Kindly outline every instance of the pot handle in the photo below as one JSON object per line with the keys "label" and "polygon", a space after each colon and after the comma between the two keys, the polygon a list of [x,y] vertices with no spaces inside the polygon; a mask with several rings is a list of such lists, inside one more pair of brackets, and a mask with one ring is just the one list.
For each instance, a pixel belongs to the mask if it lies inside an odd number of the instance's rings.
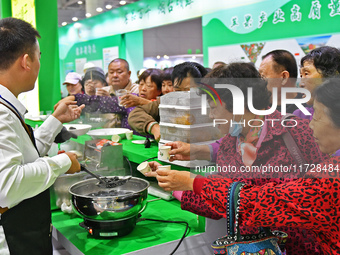
{"label": "pot handle", "polygon": [[136,199],[142,196],[140,195],[142,194],[133,194],[131,195],[130,195],[119,197],[116,199],[116,202],[122,202],[132,199]]}

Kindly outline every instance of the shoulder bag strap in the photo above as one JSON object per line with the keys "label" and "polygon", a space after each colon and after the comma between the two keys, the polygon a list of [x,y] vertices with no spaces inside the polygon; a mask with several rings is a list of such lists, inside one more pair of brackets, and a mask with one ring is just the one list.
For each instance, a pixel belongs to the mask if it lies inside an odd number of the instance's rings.
{"label": "shoulder bag strap", "polygon": [[245,184],[238,182],[233,182],[229,189],[226,212],[227,216],[227,227],[228,235],[233,236],[237,234],[239,232],[237,218],[238,220],[238,209],[237,204],[239,200],[239,192],[241,188]]}
{"label": "shoulder bag strap", "polygon": [[235,219],[235,241],[241,241],[241,235],[239,223],[239,215],[240,197],[240,193],[242,189],[245,185],[245,183],[241,183],[239,182],[235,188],[233,198],[234,196],[234,202],[233,200],[234,205]]}

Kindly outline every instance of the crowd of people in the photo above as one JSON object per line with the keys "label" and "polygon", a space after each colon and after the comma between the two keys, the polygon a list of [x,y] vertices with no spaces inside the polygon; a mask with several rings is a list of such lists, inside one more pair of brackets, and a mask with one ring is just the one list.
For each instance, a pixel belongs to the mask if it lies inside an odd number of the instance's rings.
{"label": "crowd of people", "polygon": [[[258,69],[251,63],[240,62],[226,63],[218,60],[210,70],[195,62],[185,62],[163,70],[151,68],[139,73],[137,83],[132,82],[129,64],[125,59],[119,58],[110,61],[107,74],[99,67],[87,66],[83,76],[74,72],[67,73],[64,83],[69,94],[55,105],[53,114],[33,133],[23,120],[26,109],[17,99],[18,94],[33,89],[40,67],[39,33],[29,24],[13,17],[0,20],[0,37],[8,40],[0,40],[0,152],[0,214],[0,254],[24,254],[29,250],[33,254],[51,254],[50,214],[48,189],[60,174],[80,172],[80,166],[74,153],[68,152],[52,157],[44,157],[57,135],[63,128],[62,124],[77,119],[83,113],[104,114],[107,121],[103,127],[124,127],[144,136],[152,136],[157,141],[161,140],[159,104],[161,96],[178,91],[189,91],[194,86],[192,79],[199,79],[211,87],[222,80],[227,84],[231,84],[244,94],[243,114],[235,114],[233,95],[229,89],[214,88],[220,99],[220,105],[208,96],[209,114],[210,119],[231,119],[235,124],[226,123],[217,126],[222,136],[218,141],[204,145],[196,145],[178,141],[169,142],[171,161],[201,159],[207,160],[221,168],[231,166],[237,168],[259,166],[290,166],[295,169],[302,169],[301,162],[324,171],[312,171],[306,168],[288,175],[263,173],[259,175],[242,172],[233,173],[219,172],[206,176],[185,171],[157,169],[161,164],[155,161],[148,163],[153,171],[144,175],[149,178],[156,178],[160,187],[172,192],[181,203],[181,208],[212,219],[225,217],[228,203],[227,199],[230,186],[236,182],[245,183],[240,194],[239,221],[243,233],[253,233],[257,227],[269,227],[284,231],[289,235],[285,248],[288,254],[340,254],[339,204],[340,120],[340,50],[327,45],[312,50],[300,60],[300,81],[298,77],[298,66],[294,56],[286,50],[278,49],[265,54]],[[284,118],[297,124],[289,128],[271,120]],[[250,96],[254,108],[263,112],[273,110],[265,115],[253,113],[248,104]],[[301,155],[300,159],[292,152],[291,146]],[[286,105],[286,100],[294,100],[299,103]],[[34,211],[39,202],[39,217]],[[36,220],[27,223],[27,215]],[[200,94],[211,93],[206,90],[199,90]],[[125,95],[119,96],[121,90],[125,91]],[[282,117],[282,113],[292,114]]]}
{"label": "crowd of people", "polygon": [[[248,166],[294,166],[298,168],[302,166],[289,149],[294,145],[285,142],[287,133],[292,137],[305,163],[316,166],[319,170],[303,168],[303,171],[292,175],[269,175],[262,173],[258,176],[237,171],[238,173],[222,172],[205,177],[182,171],[170,170],[158,170],[159,162],[149,162],[154,171],[147,176],[156,177],[160,187],[173,193],[181,202],[181,208],[209,218],[218,219],[226,216],[227,203],[226,198],[232,183],[239,182],[246,184],[240,194],[239,222],[243,233],[255,233],[256,229],[249,227],[271,227],[286,232],[288,236],[286,247],[287,254],[338,254],[340,250],[338,223],[339,218],[337,213],[339,205],[336,198],[338,194],[338,168],[340,143],[338,137],[340,129],[338,124],[339,118],[340,81],[338,76],[340,71],[340,51],[334,47],[324,46],[313,50],[301,59],[301,78],[299,85],[309,91],[311,96],[306,94],[292,93],[286,97],[299,98],[305,101],[305,105],[312,115],[302,115],[301,109],[287,108],[287,112],[292,112],[299,116],[290,116],[298,124],[292,128],[285,128],[281,125],[270,125],[265,121],[263,126],[253,123],[250,128],[248,120],[281,119],[281,115],[278,110],[266,116],[257,116],[250,112],[246,104],[244,116],[233,115],[233,98],[228,90],[216,89],[222,101],[223,110],[218,111],[224,116],[239,122],[245,120],[245,124],[242,128],[229,127],[223,131],[227,134],[215,145],[217,154],[214,158],[213,145],[191,146],[182,142],[174,142],[167,144],[172,146],[172,160],[195,158],[216,159],[217,166],[233,166],[237,169]],[[270,96],[274,87],[279,93],[284,86],[296,87],[296,64],[291,54],[283,50],[276,50],[265,55],[258,71],[253,69],[254,77],[260,75],[264,82],[235,82],[231,83],[241,89],[246,98],[251,95],[255,109],[268,109],[273,101]],[[231,63],[214,69],[206,76],[210,78],[228,78],[242,74],[245,78],[246,63]],[[214,104],[211,104],[210,115],[216,118]],[[250,86],[257,92],[250,95],[246,94]],[[251,69],[251,64],[247,68]]]}
{"label": "crowd of people", "polygon": [[[336,135],[340,128],[335,124],[338,117],[334,96],[339,83],[336,79],[340,71],[340,51],[335,47],[324,46],[311,51],[300,60],[300,80],[298,80],[298,66],[294,56],[286,50],[274,50],[264,55],[258,71],[252,63],[229,63],[217,62],[213,69],[209,71],[198,63],[187,62],[177,65],[171,70],[162,71],[155,69],[148,69],[141,74],[138,82],[140,87],[138,95],[131,93],[127,96],[124,106],[118,109],[126,109],[125,127],[131,128],[142,135],[152,135],[158,142],[161,138],[159,108],[161,95],[166,94],[165,89],[170,83],[174,91],[189,91],[192,86],[191,79],[200,78],[212,86],[220,80],[238,87],[243,93],[247,102],[249,88],[253,89],[252,102],[255,109],[263,110],[270,109],[275,99],[276,110],[268,115],[253,114],[245,103],[243,116],[233,114],[233,95],[227,89],[215,88],[221,99],[221,104],[215,104],[212,99],[208,99],[211,119],[231,119],[237,123],[244,122],[244,126],[217,125],[222,135],[218,141],[205,145],[195,145],[175,140],[164,145],[171,146],[170,161],[181,160],[206,159],[221,167],[231,165],[239,169],[243,166],[292,166],[299,169],[300,163],[291,152],[285,137],[287,133],[291,136],[306,163],[314,165],[336,165],[340,147],[337,142]],[[338,205],[326,204],[330,209],[327,216],[322,209],[309,218],[321,203],[308,201],[307,209],[301,207],[301,203],[305,203],[306,192],[318,189],[336,196],[338,183],[328,178],[316,181],[314,176],[306,178],[300,173],[287,175],[273,174],[259,176],[240,173],[228,174],[221,172],[208,177],[196,176],[189,172],[172,170],[158,170],[159,162],[148,162],[153,170],[147,177],[156,177],[160,187],[173,192],[174,196],[181,201],[181,208],[209,218],[218,219],[225,216],[226,203],[225,199],[230,185],[234,182],[242,182],[246,184],[241,193],[241,207],[240,220],[243,233],[251,233],[255,231],[254,227],[269,226],[288,233],[287,254],[318,254],[329,253],[340,250],[340,244],[337,240],[339,230],[328,234],[327,228],[336,229],[336,209]],[[287,117],[296,123],[295,127],[288,129],[281,125],[269,125],[269,120],[282,118],[282,111],[295,115]],[[161,87],[154,85],[152,97],[147,98],[143,89],[147,82],[157,83],[150,73],[158,73]],[[92,107],[94,99],[86,101],[81,100],[84,95],[79,94],[69,100]],[[283,100],[298,100],[311,113],[302,112],[297,104],[285,104]],[[284,198],[282,203],[280,196],[273,196],[274,191],[288,195],[289,199]],[[324,221],[325,216],[332,220],[325,225]],[[141,95],[150,100],[145,102],[140,100]],[[289,196],[289,189],[294,191],[295,196]],[[268,220],[268,213],[272,214],[273,221]],[[306,89],[310,93],[302,93],[300,88]],[[222,193],[226,194],[222,199],[217,195]],[[114,112],[114,107],[105,111]],[[267,207],[274,207],[276,210],[268,210]],[[315,199],[323,194],[315,194]],[[251,120],[258,120],[254,123],[249,124]],[[285,206],[292,203],[293,208]],[[333,203],[330,199],[324,203]],[[286,215],[294,215],[293,219]],[[111,100],[118,100],[113,96]]]}

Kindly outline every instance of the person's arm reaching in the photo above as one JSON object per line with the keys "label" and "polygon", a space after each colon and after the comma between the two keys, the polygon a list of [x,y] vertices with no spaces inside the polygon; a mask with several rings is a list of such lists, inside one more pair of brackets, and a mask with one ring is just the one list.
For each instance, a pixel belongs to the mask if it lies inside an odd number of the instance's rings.
{"label": "person's arm reaching", "polygon": [[[158,110],[159,103],[159,99],[157,100],[142,106],[138,106],[129,114],[128,121],[130,126],[139,133],[142,134],[149,134],[149,129],[151,124],[155,122],[158,123],[159,121],[159,108]],[[150,133],[155,132],[156,134],[157,125],[159,128],[159,124],[155,124],[151,127],[154,128],[154,131],[150,130]]]}

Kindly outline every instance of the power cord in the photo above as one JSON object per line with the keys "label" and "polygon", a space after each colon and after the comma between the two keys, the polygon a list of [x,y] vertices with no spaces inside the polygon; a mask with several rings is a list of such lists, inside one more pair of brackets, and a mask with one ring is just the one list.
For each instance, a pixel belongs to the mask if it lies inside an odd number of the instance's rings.
{"label": "power cord", "polygon": [[170,254],[171,255],[173,255],[177,250],[186,236],[190,233],[191,229],[188,223],[184,221],[175,221],[161,220],[145,218],[140,218],[139,217],[138,222],[143,221],[152,221],[159,222],[170,223],[185,224],[186,226],[186,228],[183,235],[175,248]]}

